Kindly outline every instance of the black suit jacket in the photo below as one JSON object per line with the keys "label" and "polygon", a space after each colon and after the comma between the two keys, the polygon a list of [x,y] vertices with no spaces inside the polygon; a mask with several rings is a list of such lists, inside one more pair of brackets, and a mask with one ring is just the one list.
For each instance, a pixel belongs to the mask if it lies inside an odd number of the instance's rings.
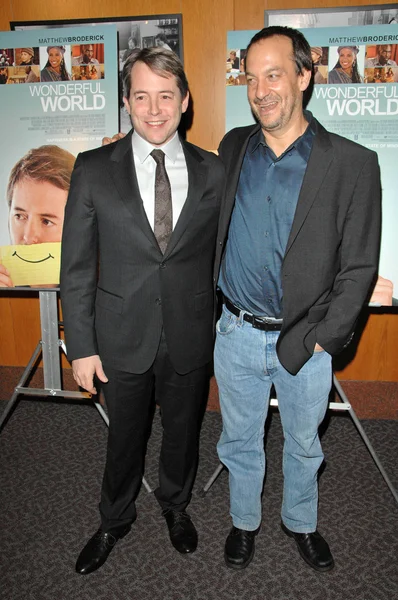
{"label": "black suit jacket", "polygon": [[68,360],[99,354],[104,363],[116,369],[137,373],[145,372],[154,362],[163,326],[172,364],[177,372],[186,373],[205,364],[212,359],[214,306],[213,263],[217,224],[224,179],[224,170],[218,156],[182,141],[188,172],[188,195],[165,254],[161,253],[145,212],[138,186],[133,157],[131,133],[119,142],[78,155],[72,176],[63,229],[61,272],[61,294]]}
{"label": "black suit jacket", "polygon": [[[316,120],[316,132],[282,266],[283,310],[283,325],[277,348],[280,361],[289,372],[296,374],[312,354],[316,342],[331,354],[339,352],[349,343],[360,311],[367,298],[370,286],[377,271],[380,236],[380,174],[376,153],[337,135],[329,133]],[[221,142],[219,153],[227,171],[227,188],[221,211],[214,277],[217,277],[226,241],[242,164],[249,138],[258,130],[259,125],[233,129]]]}

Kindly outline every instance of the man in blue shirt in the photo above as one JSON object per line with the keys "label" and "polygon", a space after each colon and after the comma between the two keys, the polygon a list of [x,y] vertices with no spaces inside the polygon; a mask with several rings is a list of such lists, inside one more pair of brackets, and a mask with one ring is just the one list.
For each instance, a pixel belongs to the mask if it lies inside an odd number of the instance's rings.
{"label": "man in blue shirt", "polygon": [[223,311],[217,326],[215,364],[223,421],[223,430],[218,446],[220,460],[228,467],[230,480],[230,509],[233,525],[225,543],[225,561],[230,568],[245,568],[253,558],[255,537],[261,524],[261,496],[265,472],[264,427],[272,384],[276,390],[285,440],[283,456],[284,489],[281,515],[283,532],[295,540],[302,558],[317,571],[329,571],[335,564],[328,544],[317,530],[318,470],[324,458],[317,432],[326,412],[332,381],[331,355],[340,351],[349,343],[360,311],[366,300],[377,270],[380,233],[380,173],[375,153],[325,130],[310,113],[303,110],[303,96],[310,83],[312,71],[311,48],[300,32],[286,27],[269,27],[256,34],[249,44],[246,59],[248,99],[259,124],[230,131],[221,142],[219,153],[227,172],[227,187],[221,212],[214,272],[223,296]]}

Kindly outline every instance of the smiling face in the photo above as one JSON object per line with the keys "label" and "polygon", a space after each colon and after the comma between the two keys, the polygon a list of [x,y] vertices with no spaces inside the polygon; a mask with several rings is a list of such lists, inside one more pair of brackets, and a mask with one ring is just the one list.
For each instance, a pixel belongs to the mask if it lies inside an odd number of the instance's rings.
{"label": "smiling face", "polygon": [[353,64],[356,58],[356,55],[354,51],[350,48],[342,48],[339,53],[339,61],[342,69],[346,72],[350,73],[352,70]]}
{"label": "smiling face", "polygon": [[87,45],[83,46],[83,54],[89,58],[91,60],[94,54],[94,50],[92,45]]}
{"label": "smiling face", "polygon": [[304,70],[302,74],[297,74],[293,53],[292,41],[284,36],[272,36],[256,43],[251,46],[246,57],[246,71],[248,99],[252,110],[259,121],[264,133],[278,132],[279,137],[285,133],[303,118],[302,107],[302,93],[308,87],[312,72]]}
{"label": "smiling face", "polygon": [[131,69],[131,83],[129,99],[123,98],[126,109],[130,115],[131,121],[135,131],[144,139],[155,146],[161,146],[168,142],[174,135],[179,125],[182,113],[188,109],[189,93],[183,100],[174,75],[161,76],[154,72],[143,62],[137,61]]}
{"label": "smiling face", "polygon": [[378,50],[378,53],[379,63],[383,65],[387,64],[388,60],[392,59],[391,58],[392,52],[392,46],[390,45],[381,45]]}
{"label": "smiling face", "polygon": [[25,63],[30,62],[31,58],[32,58],[30,54],[28,52],[22,51],[21,52],[21,61]]}
{"label": "smiling face", "polygon": [[11,243],[26,245],[50,242],[61,242],[64,213],[68,192],[59,188],[48,182],[41,182],[23,178],[15,187],[9,213],[9,228]]}
{"label": "smiling face", "polygon": [[55,70],[59,71],[60,69],[60,65],[63,58],[62,52],[57,48],[54,47],[49,49],[48,55],[48,59],[51,67]]}

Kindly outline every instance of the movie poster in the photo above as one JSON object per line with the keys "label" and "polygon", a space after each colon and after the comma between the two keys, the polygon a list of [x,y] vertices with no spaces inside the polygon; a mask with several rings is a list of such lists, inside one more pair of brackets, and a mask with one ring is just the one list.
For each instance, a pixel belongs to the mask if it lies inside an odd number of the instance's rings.
{"label": "movie poster", "polygon": [[69,182],[76,156],[80,152],[100,146],[103,137],[112,135],[118,131],[118,114],[116,44],[116,27],[111,24],[94,29],[90,27],[10,32],[0,32],[0,101],[2,109],[1,161],[0,234],[0,287],[25,286],[56,286],[59,281],[60,248],[64,211],[69,188]]}
{"label": "movie poster", "polygon": [[[394,25],[370,26],[301,29],[311,46],[314,69],[314,88],[308,108],[326,129],[355,141],[377,152],[381,169],[383,196],[383,211],[381,253],[378,274],[393,284],[393,295],[398,298],[398,245],[396,231],[398,220],[398,187],[396,181],[396,166],[398,162],[398,28]],[[254,122],[247,100],[244,67],[245,48],[256,31],[235,31],[228,33],[227,45],[226,94],[226,130]],[[392,297],[386,304],[396,303]],[[234,69],[230,62],[236,58]]]}
{"label": "movie poster", "polygon": [[171,50],[183,61],[182,26],[182,14],[165,14],[163,15],[156,15],[121,17],[81,19],[75,20],[58,21],[10,22],[11,30],[25,30],[49,28],[72,27],[95,27],[107,24],[115,24],[117,31],[117,58],[119,74],[119,127],[117,131],[128,133],[131,128],[130,116],[126,110],[122,98],[122,88],[121,84],[123,67],[127,59],[136,48],[146,48],[156,46]]}

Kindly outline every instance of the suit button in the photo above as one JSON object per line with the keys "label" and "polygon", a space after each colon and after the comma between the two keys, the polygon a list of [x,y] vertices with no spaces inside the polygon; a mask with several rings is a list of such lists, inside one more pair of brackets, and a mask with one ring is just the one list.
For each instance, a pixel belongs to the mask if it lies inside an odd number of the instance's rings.
{"label": "suit button", "polygon": [[160,262],[160,268],[162,268],[162,269],[166,267],[166,264],[162,262],[161,264]]}
{"label": "suit button", "polygon": [[160,298],[156,298],[155,301],[155,302],[157,305],[161,305],[161,300]]}

